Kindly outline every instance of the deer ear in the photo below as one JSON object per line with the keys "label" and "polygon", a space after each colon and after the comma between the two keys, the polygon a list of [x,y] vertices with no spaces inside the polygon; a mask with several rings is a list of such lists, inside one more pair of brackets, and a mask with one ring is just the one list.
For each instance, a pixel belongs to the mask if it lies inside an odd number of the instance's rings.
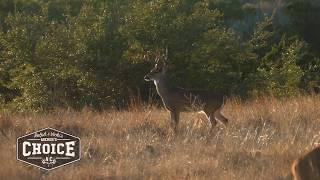
{"label": "deer ear", "polygon": [[168,67],[166,63],[164,62],[163,61],[162,69],[162,73],[166,73],[168,71]]}

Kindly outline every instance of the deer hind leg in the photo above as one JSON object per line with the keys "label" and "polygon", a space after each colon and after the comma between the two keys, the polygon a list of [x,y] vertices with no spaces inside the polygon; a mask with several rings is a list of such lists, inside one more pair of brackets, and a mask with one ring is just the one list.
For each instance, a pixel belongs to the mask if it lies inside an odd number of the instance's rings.
{"label": "deer hind leg", "polygon": [[229,120],[223,115],[221,111],[222,109],[222,107],[218,108],[214,113],[214,118],[218,121],[219,121],[225,125],[226,127],[226,123],[227,124]]}
{"label": "deer hind leg", "polygon": [[176,111],[170,111],[171,119],[171,125],[175,133],[177,132],[178,125],[179,121],[179,118],[180,112]]}
{"label": "deer hind leg", "polygon": [[214,113],[208,109],[205,109],[204,111],[207,117],[208,123],[209,121],[210,127],[211,129],[216,126],[217,122],[215,118],[214,117]]}

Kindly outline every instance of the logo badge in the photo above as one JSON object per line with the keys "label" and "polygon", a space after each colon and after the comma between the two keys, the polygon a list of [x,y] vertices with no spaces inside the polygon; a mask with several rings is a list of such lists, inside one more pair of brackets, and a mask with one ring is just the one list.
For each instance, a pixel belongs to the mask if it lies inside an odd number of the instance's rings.
{"label": "logo badge", "polygon": [[76,161],[80,159],[80,138],[57,130],[52,128],[46,128],[41,130],[25,135],[21,137],[17,138],[17,159],[21,161],[38,167],[47,170],[51,170],[56,168]]}

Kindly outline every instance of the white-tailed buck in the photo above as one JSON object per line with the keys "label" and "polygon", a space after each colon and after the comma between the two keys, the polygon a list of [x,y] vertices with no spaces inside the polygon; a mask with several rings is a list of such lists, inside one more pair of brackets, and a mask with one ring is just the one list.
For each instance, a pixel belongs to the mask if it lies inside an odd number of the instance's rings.
{"label": "white-tailed buck", "polygon": [[164,105],[167,110],[170,111],[172,127],[176,133],[179,120],[179,116],[180,112],[193,110],[196,111],[201,111],[205,113],[210,124],[212,129],[217,123],[217,120],[221,122],[225,125],[228,123],[228,119],[223,115],[221,111],[223,107],[224,103],[224,99],[223,94],[215,93],[210,91],[202,90],[189,90],[173,86],[170,82],[167,71],[168,70],[167,63],[168,55],[168,51],[166,48],[166,54],[161,61],[159,55],[156,59],[156,63],[154,67],[144,78],[147,81],[153,81],[156,87],[157,92],[161,98]]}
{"label": "white-tailed buck", "polygon": [[298,159],[293,162],[292,169],[291,169],[294,180],[320,180],[320,147],[317,147],[305,155]]}

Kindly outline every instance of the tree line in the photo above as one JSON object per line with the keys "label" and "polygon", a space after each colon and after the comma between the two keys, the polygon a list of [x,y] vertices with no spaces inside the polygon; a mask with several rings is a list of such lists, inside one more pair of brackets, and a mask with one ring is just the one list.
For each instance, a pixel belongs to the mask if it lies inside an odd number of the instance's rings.
{"label": "tree line", "polygon": [[126,106],[132,97],[138,96],[146,102],[154,92],[153,86],[143,81],[143,77],[154,64],[153,60],[157,54],[162,53],[168,46],[171,79],[181,87],[208,89],[242,97],[249,97],[267,94],[279,97],[290,96],[313,91],[320,86],[320,27],[320,5],[311,0],[258,0],[254,1],[244,0],[130,0],[59,0],[55,1],[45,0],[0,0],[0,96],[1,108],[22,111],[34,111],[49,110],[56,107],[68,107],[79,109],[88,106],[97,109]]}

